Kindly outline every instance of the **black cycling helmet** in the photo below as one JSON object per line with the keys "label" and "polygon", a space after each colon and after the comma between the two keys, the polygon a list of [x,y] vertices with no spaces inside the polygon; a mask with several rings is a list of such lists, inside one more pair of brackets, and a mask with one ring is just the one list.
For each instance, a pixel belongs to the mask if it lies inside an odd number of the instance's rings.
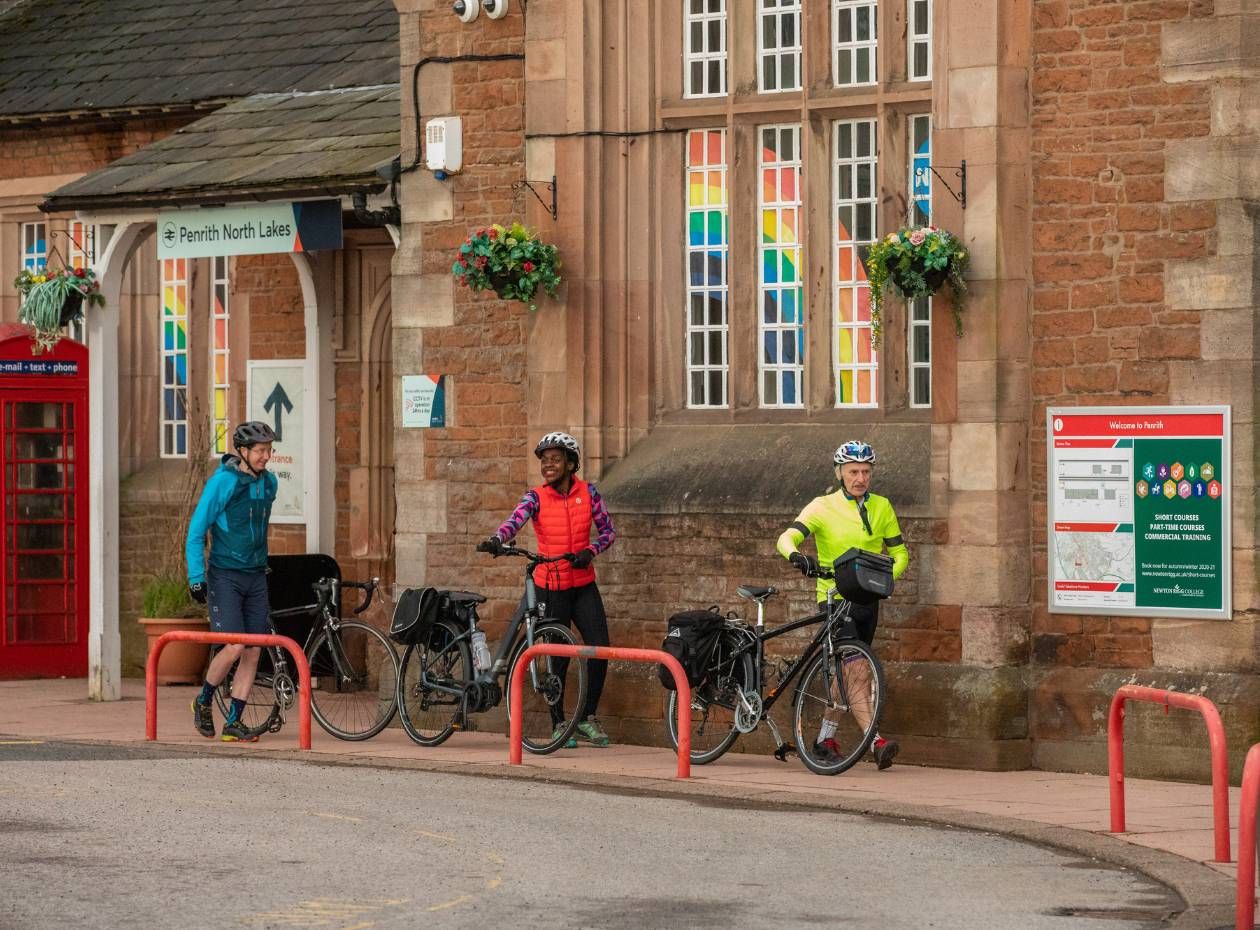
{"label": "black cycling helmet", "polygon": [[233,444],[235,448],[251,447],[260,443],[267,443],[276,441],[276,434],[270,425],[260,421],[248,421],[238,425],[233,434]]}
{"label": "black cycling helmet", "polygon": [[543,452],[549,449],[563,449],[576,467],[580,464],[580,447],[576,439],[566,433],[557,431],[549,433],[542,437],[535,449],[535,456],[541,459]]}

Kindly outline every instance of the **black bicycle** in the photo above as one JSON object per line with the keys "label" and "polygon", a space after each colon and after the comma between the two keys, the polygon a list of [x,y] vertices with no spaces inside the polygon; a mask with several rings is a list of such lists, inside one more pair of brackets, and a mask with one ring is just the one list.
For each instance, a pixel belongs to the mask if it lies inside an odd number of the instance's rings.
{"label": "black bicycle", "polygon": [[526,675],[521,708],[508,707],[508,714],[522,714],[523,747],[534,754],[550,754],[567,743],[576,729],[587,694],[587,661],[538,655],[527,666],[520,663],[526,647],[541,643],[577,645],[578,641],[567,626],[546,620],[546,608],[533,577],[534,567],[573,559],[572,554],[548,558],[516,547],[503,546],[498,554],[525,558],[525,612],[512,620],[492,659],[479,626],[477,607],[487,598],[471,592],[444,591],[445,607],[422,641],[408,646],[402,658],[397,700],[402,726],[412,740],[423,746],[438,746],[456,730],[467,728],[469,715],[488,711],[503,702],[508,675]]}
{"label": "black bicycle", "polygon": [[[691,761],[695,764],[710,764],[730,749],[740,734],[751,733],[762,721],[767,724],[777,745],[775,756],[782,762],[793,751],[811,771],[821,775],[836,775],[852,767],[868,750],[877,733],[884,696],[884,670],[870,647],[859,639],[846,601],[830,590],[825,610],[768,632],[764,627],[764,603],[779,592],[772,586],[745,586],[738,587],[737,594],[756,603],[757,617],[755,628],[738,619],[728,618],[715,645],[702,683],[691,691]],[[769,660],[766,654],[766,642],[812,625],[820,628],[802,654],[793,661]],[[769,712],[781,696],[788,691],[799,673],[800,680],[794,691],[794,744],[785,741]],[[666,716],[668,736],[676,750],[678,745],[677,691],[670,693]],[[831,745],[819,745],[818,736],[825,720],[835,726]],[[830,579],[835,576],[829,569],[813,570],[808,577]],[[772,677],[773,687],[765,688]]]}
{"label": "black bicycle", "polygon": [[[366,622],[342,619],[339,614],[340,591],[350,587],[364,592],[363,602],[353,611],[356,616],[366,611],[380,582],[378,578],[362,583],[325,578],[311,584],[316,600],[313,604],[273,611],[269,614],[273,624],[278,619],[311,615],[316,619],[303,648],[311,669],[311,712],[321,727],[336,738],[352,741],[366,740],[382,731],[393,719],[400,662],[395,647],[384,633]],[[246,727],[257,732],[279,732],[297,699],[297,681],[284,648],[268,647],[271,669],[260,666],[241,718]],[[232,672],[216,690],[216,703],[225,717],[231,700]]]}

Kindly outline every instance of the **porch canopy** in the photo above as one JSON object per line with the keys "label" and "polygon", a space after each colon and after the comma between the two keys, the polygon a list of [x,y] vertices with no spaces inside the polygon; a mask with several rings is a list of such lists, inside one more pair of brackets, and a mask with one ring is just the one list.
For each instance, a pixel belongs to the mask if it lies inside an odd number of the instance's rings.
{"label": "porch canopy", "polygon": [[[359,195],[388,195],[387,169],[400,152],[400,101],[398,84],[310,92],[264,93],[242,98],[129,155],[53,191],[40,207],[47,212],[73,212],[101,228],[95,265],[107,305],[87,315],[90,367],[91,611],[89,629],[89,694],[96,700],[112,700],[120,697],[119,568],[118,326],[123,271],[139,243],[153,232],[159,209],[205,205],[228,206],[263,202],[337,198]],[[309,400],[304,430],[306,538],[308,551],[317,552],[330,545],[335,525],[330,421],[335,393],[331,339],[333,307],[331,278],[317,275],[307,252],[291,252],[303,290],[306,356],[304,394]]]}

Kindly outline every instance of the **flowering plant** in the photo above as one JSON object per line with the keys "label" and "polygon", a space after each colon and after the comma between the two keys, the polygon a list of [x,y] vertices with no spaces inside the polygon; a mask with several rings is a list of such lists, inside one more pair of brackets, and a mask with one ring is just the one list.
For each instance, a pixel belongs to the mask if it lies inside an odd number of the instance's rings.
{"label": "flowering plant", "polygon": [[559,273],[560,264],[556,246],[547,244],[518,221],[507,227],[497,224],[476,231],[459,247],[459,257],[452,267],[452,272],[461,285],[476,291],[491,289],[502,299],[517,300],[527,304],[531,310],[536,310],[535,297],[539,289],[554,298],[562,279]]}
{"label": "flowering plant", "polygon": [[890,282],[906,301],[934,295],[947,280],[954,296],[952,308],[956,334],[962,336],[962,315],[967,287],[963,276],[969,261],[968,253],[959,240],[948,232],[932,225],[914,228],[903,228],[872,244],[865,262],[872,299],[873,343],[877,347],[881,331],[880,320],[885,288]]}
{"label": "flowering plant", "polygon": [[37,352],[52,348],[61,336],[61,328],[82,318],[84,305],[103,305],[105,301],[93,269],[77,266],[72,268],[52,269],[45,267],[37,269],[23,269],[14,280],[14,286],[22,296],[18,320],[34,327]]}

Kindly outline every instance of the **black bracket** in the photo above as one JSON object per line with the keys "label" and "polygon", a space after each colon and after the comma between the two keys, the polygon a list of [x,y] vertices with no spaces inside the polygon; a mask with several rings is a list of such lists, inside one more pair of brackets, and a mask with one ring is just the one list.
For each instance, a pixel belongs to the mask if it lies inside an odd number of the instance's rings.
{"label": "black bracket", "polygon": [[[967,205],[967,170],[966,163],[964,159],[959,166],[935,166],[929,165],[932,174],[944,185],[946,189],[960,205],[964,211]],[[937,171],[937,167],[944,169],[952,169],[960,185],[960,189],[957,193],[945,178]]]}
{"label": "black bracket", "polygon": [[[513,183],[512,189],[515,193],[523,188],[528,189],[549,213],[554,221],[558,219],[558,198],[557,179],[554,174],[550,182],[531,182],[527,180],[523,180]],[[534,184],[545,185],[546,190],[551,193],[551,202],[549,206],[541,195]]]}

